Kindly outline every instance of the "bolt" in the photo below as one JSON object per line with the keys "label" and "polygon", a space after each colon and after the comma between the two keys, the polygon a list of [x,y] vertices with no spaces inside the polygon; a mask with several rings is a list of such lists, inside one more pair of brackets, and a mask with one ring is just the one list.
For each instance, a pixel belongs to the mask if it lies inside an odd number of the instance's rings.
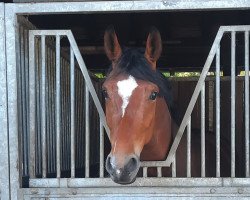
{"label": "bolt", "polygon": [[73,192],[72,190],[72,195],[76,195],[77,193],[77,191],[75,189]]}
{"label": "bolt", "polygon": [[164,3],[162,4],[166,5],[168,2],[166,0],[162,2]]}
{"label": "bolt", "polygon": [[38,190],[36,189],[32,189],[31,192],[31,194],[38,194]]}
{"label": "bolt", "polygon": [[239,194],[242,194],[243,193],[243,189],[241,188],[239,188],[238,191]]}
{"label": "bolt", "polygon": [[210,193],[212,193],[212,194],[216,192],[216,191],[213,187],[211,190],[210,188]]}

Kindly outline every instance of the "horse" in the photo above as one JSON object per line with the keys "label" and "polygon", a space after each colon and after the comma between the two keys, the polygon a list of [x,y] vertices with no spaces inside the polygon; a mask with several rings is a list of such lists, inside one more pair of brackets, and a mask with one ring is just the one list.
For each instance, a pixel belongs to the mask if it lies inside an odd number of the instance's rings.
{"label": "horse", "polygon": [[[110,136],[111,150],[106,160],[106,169],[113,181],[120,184],[129,184],[135,181],[137,175],[139,170],[141,161],[156,161],[165,160],[167,156],[178,128],[174,119],[173,100],[171,92],[171,87],[169,82],[156,67],[157,61],[161,55],[162,49],[161,35],[156,28],[151,28],[146,41],[146,48],[121,48],[115,31],[113,27],[108,27],[104,34],[104,47],[106,55],[111,62],[111,68],[102,87],[105,100],[106,114],[107,123],[110,129]],[[210,166],[206,166],[206,176],[215,176],[215,142],[206,135],[206,163]],[[192,158],[191,162],[192,170],[192,176],[200,176],[200,137],[196,135],[192,140]],[[186,151],[186,140],[184,137],[180,143],[176,155],[177,168],[176,172],[179,177],[186,177],[186,157],[184,152]],[[164,168],[163,173],[164,176],[171,176],[171,168]],[[223,162],[221,167],[230,166],[230,162]],[[229,170],[222,170],[229,175]]]}

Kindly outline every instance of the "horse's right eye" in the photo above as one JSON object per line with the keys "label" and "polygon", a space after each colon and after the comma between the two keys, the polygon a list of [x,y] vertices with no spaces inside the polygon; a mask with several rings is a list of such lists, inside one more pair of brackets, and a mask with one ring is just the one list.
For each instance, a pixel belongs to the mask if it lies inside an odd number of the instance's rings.
{"label": "horse's right eye", "polygon": [[105,99],[108,99],[109,97],[107,90],[103,90],[102,92]]}

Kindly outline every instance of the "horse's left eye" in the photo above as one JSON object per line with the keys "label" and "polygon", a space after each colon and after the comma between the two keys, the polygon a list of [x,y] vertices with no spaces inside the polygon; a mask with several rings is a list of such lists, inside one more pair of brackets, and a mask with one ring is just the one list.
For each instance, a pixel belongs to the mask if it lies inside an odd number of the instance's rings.
{"label": "horse's left eye", "polygon": [[109,98],[109,96],[107,90],[103,89],[105,90],[102,90],[103,95],[105,99]]}
{"label": "horse's left eye", "polygon": [[158,93],[156,92],[152,92],[149,98],[151,100],[155,100],[157,97]]}

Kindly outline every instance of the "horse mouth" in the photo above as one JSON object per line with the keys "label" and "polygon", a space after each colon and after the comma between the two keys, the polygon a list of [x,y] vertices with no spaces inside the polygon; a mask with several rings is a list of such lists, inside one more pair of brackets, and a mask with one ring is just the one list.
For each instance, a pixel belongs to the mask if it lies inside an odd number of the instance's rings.
{"label": "horse mouth", "polygon": [[123,185],[128,185],[134,183],[136,179],[136,176],[133,177],[127,176],[117,178],[119,177],[115,177],[111,175],[111,178],[115,183]]}

